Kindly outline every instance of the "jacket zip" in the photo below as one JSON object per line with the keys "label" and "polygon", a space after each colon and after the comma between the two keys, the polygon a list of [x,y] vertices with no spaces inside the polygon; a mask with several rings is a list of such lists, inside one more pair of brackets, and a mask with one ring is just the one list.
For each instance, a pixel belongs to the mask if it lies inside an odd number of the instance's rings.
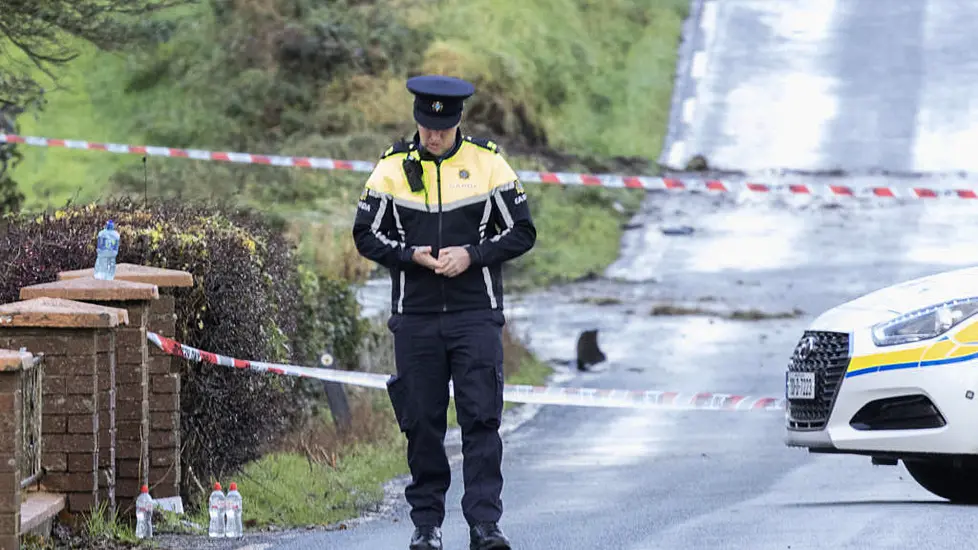
{"label": "jacket zip", "polygon": [[[439,210],[438,215],[438,234],[437,238],[438,254],[440,254],[442,249],[443,205],[442,197],[441,174],[440,168],[441,164],[441,158],[435,161],[436,167],[438,198],[438,206]],[[441,290],[443,302],[442,312],[447,312],[447,301],[444,277],[440,277]]]}

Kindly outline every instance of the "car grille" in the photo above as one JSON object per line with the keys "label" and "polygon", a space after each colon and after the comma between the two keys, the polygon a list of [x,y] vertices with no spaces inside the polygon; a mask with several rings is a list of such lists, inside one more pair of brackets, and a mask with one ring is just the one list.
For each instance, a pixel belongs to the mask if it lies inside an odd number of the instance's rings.
{"label": "car grille", "polygon": [[814,331],[806,331],[796,346],[788,366],[789,372],[815,372],[815,398],[811,400],[788,399],[788,428],[795,430],[818,430],[824,428],[827,422],[850,360],[850,351],[849,334],[845,333]]}

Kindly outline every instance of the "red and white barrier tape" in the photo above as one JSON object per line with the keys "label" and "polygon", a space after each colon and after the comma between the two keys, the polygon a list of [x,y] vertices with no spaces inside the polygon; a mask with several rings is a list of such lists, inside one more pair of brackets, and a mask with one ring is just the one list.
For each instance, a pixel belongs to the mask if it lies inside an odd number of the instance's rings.
{"label": "red and white barrier tape", "polygon": [[[784,411],[785,399],[770,397],[757,397],[712,393],[683,394],[676,392],[557,387],[506,384],[504,388],[504,400],[512,402],[555,405],[640,409],[755,411]],[[338,370],[327,368],[315,368],[241,360],[199,350],[149,331],[148,339],[165,353],[191,361],[241,369],[314,379],[386,390],[389,375]],[[455,394],[450,384],[450,396]]]}
{"label": "red and white barrier tape", "polygon": [[[860,198],[887,198],[934,199],[941,198],[978,199],[978,188],[957,187],[867,186],[853,186],[829,184],[774,184],[689,178],[680,179],[649,176],[631,176],[553,172],[516,171],[523,182],[685,192],[732,193],[746,192],[767,195],[818,196]],[[359,172],[369,173],[375,166],[374,162],[311,157],[298,157],[232,152],[215,152],[203,150],[93,142],[6,134],[0,134],[0,143],[11,143],[42,147],[53,147],[110,152],[121,154],[132,154],[224,162]]]}

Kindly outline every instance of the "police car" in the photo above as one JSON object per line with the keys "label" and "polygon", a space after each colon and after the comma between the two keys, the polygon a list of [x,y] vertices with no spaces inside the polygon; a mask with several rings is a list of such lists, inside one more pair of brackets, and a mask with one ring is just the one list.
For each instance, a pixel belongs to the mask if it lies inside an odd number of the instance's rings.
{"label": "police car", "polygon": [[966,268],[921,278],[876,291],[822,313],[803,333],[792,353],[786,373],[786,444],[816,453],[835,453],[870,456],[874,464],[896,465],[900,460],[917,483],[932,493],[953,502],[978,503],[978,295],[978,268]]}

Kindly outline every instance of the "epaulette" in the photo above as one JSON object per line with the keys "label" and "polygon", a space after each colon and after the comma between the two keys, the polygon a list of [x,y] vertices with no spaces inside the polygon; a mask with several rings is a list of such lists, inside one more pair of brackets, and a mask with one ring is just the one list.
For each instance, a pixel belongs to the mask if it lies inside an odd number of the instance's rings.
{"label": "epaulette", "polygon": [[415,148],[413,141],[402,139],[400,139],[389,147],[380,157],[382,159],[389,157],[396,154],[404,153],[408,153]]}
{"label": "epaulette", "polygon": [[483,138],[479,138],[471,136],[464,136],[464,140],[482,148],[490,151],[494,153],[501,154],[502,152],[501,148],[493,141],[488,139]]}

